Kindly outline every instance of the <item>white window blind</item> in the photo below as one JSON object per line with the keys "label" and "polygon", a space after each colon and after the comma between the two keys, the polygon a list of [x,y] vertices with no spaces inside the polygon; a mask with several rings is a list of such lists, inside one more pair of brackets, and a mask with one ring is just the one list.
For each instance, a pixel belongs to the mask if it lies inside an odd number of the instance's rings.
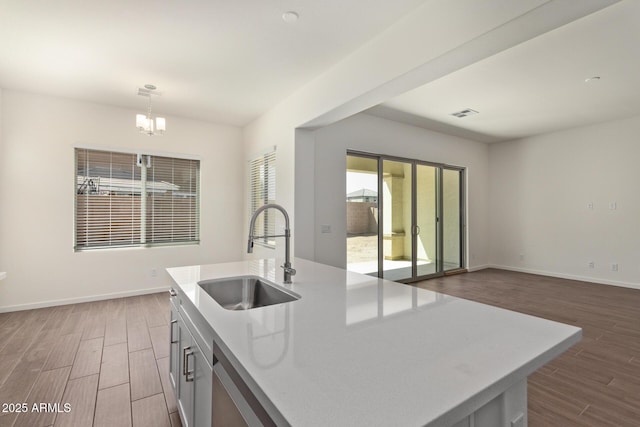
{"label": "white window blind", "polygon": [[195,243],[199,242],[199,161],[196,160],[85,149],[76,149],[76,175],[75,250],[99,248]]}
{"label": "white window blind", "polygon": [[[250,161],[249,166],[250,175],[249,180],[249,205],[250,209],[249,216],[253,215],[257,208],[265,204],[271,203],[275,203],[275,182],[276,172],[275,167],[276,153],[274,148],[274,150],[264,154]],[[254,232],[255,236],[271,236],[275,235],[275,215],[273,210],[267,210],[262,213],[256,222]],[[254,240],[255,243],[271,247],[275,247],[275,239],[264,237]]]}

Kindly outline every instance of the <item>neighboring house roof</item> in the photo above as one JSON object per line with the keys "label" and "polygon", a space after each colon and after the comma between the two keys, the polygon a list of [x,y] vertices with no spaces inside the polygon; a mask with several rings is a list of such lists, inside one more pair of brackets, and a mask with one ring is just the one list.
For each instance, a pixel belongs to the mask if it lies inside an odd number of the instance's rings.
{"label": "neighboring house roof", "polygon": [[[96,186],[95,191],[100,192],[120,193],[129,194],[141,194],[142,190],[142,184],[139,169],[127,169],[92,165],[88,168],[79,170],[76,176],[78,189],[79,189],[85,184],[89,185],[90,180],[92,185]],[[146,189],[147,193],[162,193],[173,192],[173,196],[184,197],[196,195],[187,189],[179,193],[181,189],[179,185],[158,179],[154,180],[150,175],[146,181]]]}
{"label": "neighboring house roof", "polygon": [[374,190],[366,189],[363,188],[352,192],[347,194],[347,198],[352,198],[371,197],[377,197],[378,193]]}
{"label": "neighboring house roof", "polygon": [[[141,180],[137,179],[110,178],[90,176],[77,176],[77,183],[79,187],[88,180],[93,180],[99,191],[106,191],[120,193],[125,193],[140,194],[142,190]],[[147,193],[165,193],[168,191],[178,191],[180,187],[174,184],[162,181],[147,181]]]}

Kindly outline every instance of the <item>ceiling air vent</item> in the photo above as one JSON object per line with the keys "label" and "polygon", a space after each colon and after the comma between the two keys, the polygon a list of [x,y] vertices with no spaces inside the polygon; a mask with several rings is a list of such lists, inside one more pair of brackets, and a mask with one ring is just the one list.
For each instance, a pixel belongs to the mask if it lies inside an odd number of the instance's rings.
{"label": "ceiling air vent", "polygon": [[472,109],[467,108],[458,112],[455,112],[450,115],[452,115],[459,118],[462,118],[473,115],[478,114],[478,112]]}

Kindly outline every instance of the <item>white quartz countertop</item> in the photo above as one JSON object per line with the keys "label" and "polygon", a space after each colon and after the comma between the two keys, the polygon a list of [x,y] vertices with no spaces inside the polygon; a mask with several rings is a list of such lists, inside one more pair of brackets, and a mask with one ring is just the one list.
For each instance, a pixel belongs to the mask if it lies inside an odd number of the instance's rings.
{"label": "white quartz countertop", "polygon": [[[581,332],[579,328],[359,274],[296,258],[292,263],[297,272],[292,285],[284,285],[281,268],[282,260],[267,259],[230,263],[171,268],[167,270],[176,283],[211,325],[225,346],[288,422],[294,426],[330,426],[450,425],[482,406],[580,340]],[[256,274],[302,296],[293,302],[241,311],[225,310],[196,284],[202,280],[229,277]]]}

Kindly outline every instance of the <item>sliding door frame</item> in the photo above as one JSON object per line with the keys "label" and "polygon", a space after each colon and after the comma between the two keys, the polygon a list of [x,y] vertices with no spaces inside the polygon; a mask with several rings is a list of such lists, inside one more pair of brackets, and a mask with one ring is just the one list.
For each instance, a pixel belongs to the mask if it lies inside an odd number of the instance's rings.
{"label": "sliding door frame", "polygon": [[[411,205],[412,211],[412,228],[411,232],[412,238],[412,277],[402,282],[411,282],[428,279],[434,277],[439,277],[443,275],[443,255],[442,216],[443,197],[442,194],[442,168],[440,164],[417,160],[412,160],[412,201]],[[435,232],[436,260],[436,272],[419,276],[418,271],[417,257],[418,251],[418,239],[419,235],[418,216],[418,166],[426,166],[436,168],[435,179],[436,190],[435,199],[436,208],[435,213],[436,228]]]}
{"label": "sliding door frame", "polygon": [[[384,238],[383,225],[384,217],[383,206],[384,160],[411,163],[411,246],[412,250],[411,259],[411,278],[398,281],[408,283],[443,276],[447,273],[444,269],[443,208],[443,173],[445,169],[459,171],[459,219],[460,223],[459,230],[460,237],[459,246],[460,266],[452,271],[466,269],[466,184],[466,169],[463,167],[390,155],[372,153],[353,150],[347,150],[346,156],[355,156],[377,160],[378,188],[378,231],[377,235],[378,247],[378,267],[377,276],[383,279],[384,265]],[[417,165],[436,167],[436,250],[437,254],[436,265],[436,273],[418,276],[417,265],[417,254],[418,236],[416,231],[417,223]]]}
{"label": "sliding door frame", "polygon": [[[442,257],[443,264],[442,269],[443,275],[466,271],[467,266],[466,253],[467,231],[466,198],[467,200],[466,189],[466,168],[448,165],[442,165],[440,171],[441,177],[445,170],[453,170],[459,172],[459,186],[458,190],[459,194],[459,234],[459,253],[460,265],[456,268],[444,271],[444,257]],[[444,245],[441,249],[444,255]],[[442,206],[444,205],[441,199]]]}

